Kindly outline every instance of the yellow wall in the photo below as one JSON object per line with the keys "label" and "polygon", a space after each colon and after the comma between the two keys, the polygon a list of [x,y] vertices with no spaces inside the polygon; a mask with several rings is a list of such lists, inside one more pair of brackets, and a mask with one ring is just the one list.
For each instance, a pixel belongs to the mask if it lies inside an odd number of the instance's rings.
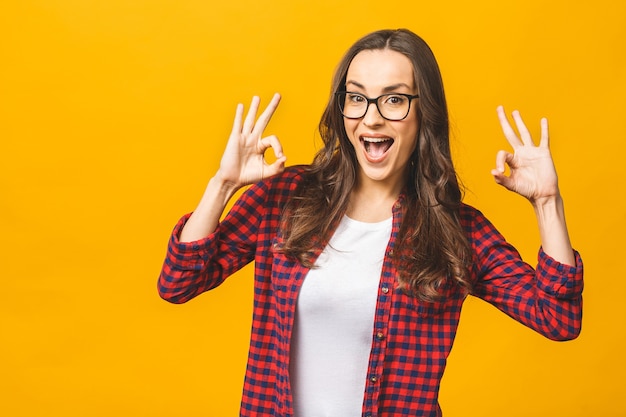
{"label": "yellow wall", "polygon": [[625,119],[626,109],[626,5],[620,1],[600,0],[582,2],[530,0],[496,1],[245,0],[233,1],[164,0],[4,0],[0,6],[0,222],[1,226],[0,379],[0,416],[231,416],[237,413],[246,355],[251,306],[251,268],[244,270],[220,288],[179,307],[159,300],[155,287],[170,230],[180,215],[193,209],[217,163],[229,131],[236,103],[259,93],[266,102],[276,90],[285,98],[268,130],[282,139],[290,164],[308,162],[316,148],[316,126],[328,94],[331,74],[343,51],[361,35],[379,28],[408,27],[423,36],[433,48],[442,67],[453,124],[456,163],[469,191],[466,200],[482,209],[532,263],[535,259],[538,240],[530,205],[493,184],[489,173],[497,150],[506,146],[494,115],[497,104],[520,109],[537,133],[539,116],[548,116],[573,241],[586,262],[584,332],[576,342],[548,342],[477,299],[469,299],[440,395],[446,416],[626,416],[625,354],[623,238],[626,234],[623,161],[626,150]]}

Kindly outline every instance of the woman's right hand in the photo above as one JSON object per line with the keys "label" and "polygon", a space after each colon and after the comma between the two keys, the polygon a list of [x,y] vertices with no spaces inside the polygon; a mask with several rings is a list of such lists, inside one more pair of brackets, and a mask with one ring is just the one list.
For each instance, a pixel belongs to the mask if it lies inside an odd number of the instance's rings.
{"label": "woman's right hand", "polygon": [[[275,111],[280,101],[280,94],[275,94],[265,110],[256,118],[260,102],[260,97],[254,96],[244,121],[244,104],[238,104],[232,131],[215,177],[230,188],[236,189],[279,173],[283,171],[286,158],[283,153],[282,147],[277,137],[273,135],[262,138],[263,132]],[[264,157],[265,152],[268,148],[272,148],[276,159],[272,164],[268,164]]]}
{"label": "woman's right hand", "polygon": [[[237,189],[283,171],[286,158],[283,153],[281,145],[276,136],[262,137],[263,132],[275,111],[280,100],[280,94],[275,94],[266,109],[256,118],[260,101],[259,97],[253,97],[247,116],[243,119],[244,108],[242,104],[238,104],[232,131],[228,141],[217,172],[209,182],[200,202],[185,224],[179,236],[180,242],[189,242],[198,240],[206,237],[215,230],[225,207]],[[272,148],[276,157],[276,161],[270,165],[264,160],[264,153],[268,148]]]}

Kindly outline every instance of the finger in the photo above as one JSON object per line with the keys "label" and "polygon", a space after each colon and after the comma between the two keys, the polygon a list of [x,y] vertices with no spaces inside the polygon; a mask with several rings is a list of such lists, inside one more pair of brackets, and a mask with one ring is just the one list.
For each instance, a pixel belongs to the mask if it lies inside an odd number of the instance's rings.
{"label": "finger", "polygon": [[513,157],[511,153],[504,151],[499,151],[496,157],[496,168],[492,169],[491,173],[496,183],[505,187],[510,190],[513,185],[513,181],[510,174],[507,176],[505,172],[505,165],[510,163]]}
{"label": "finger", "polygon": [[256,116],[260,102],[260,98],[257,96],[253,96],[252,100],[241,132],[246,133],[251,132],[254,127]]}
{"label": "finger", "polygon": [[279,158],[271,164],[266,164],[264,169],[263,172],[264,177],[267,177],[275,175],[281,173],[284,169],[286,158],[285,156],[281,156],[283,157]]}
{"label": "finger", "polygon": [[235,118],[233,124],[232,132],[235,133],[239,133],[241,132],[241,128],[243,116],[243,113],[244,109],[243,104],[238,104],[236,108]]}
{"label": "finger", "polygon": [[503,150],[502,150],[497,153],[496,158],[496,166],[495,171],[496,171],[502,174],[505,172],[505,165],[507,164],[511,165],[510,164],[513,159],[513,155],[510,153]]}
{"label": "finger", "polygon": [[493,176],[496,183],[510,190],[512,190],[513,184],[513,180],[509,177],[511,176],[507,176],[500,172],[495,169],[491,172]]}
{"label": "finger", "polygon": [[279,158],[283,157],[283,152],[282,145],[276,136],[272,134],[272,136],[267,137],[260,140],[259,143],[261,153],[264,153],[268,148],[272,147],[275,157]]}
{"label": "finger", "polygon": [[548,121],[545,117],[541,119],[541,133],[540,146],[543,147],[548,147],[549,149],[549,130]]}
{"label": "finger", "polygon": [[271,119],[277,108],[281,98],[280,94],[275,93],[272,99],[268,105],[261,114],[258,119],[254,127],[254,132],[260,136],[268,124]]}
{"label": "finger", "polygon": [[510,124],[505,113],[503,106],[497,106],[497,112],[500,124],[503,132],[506,138],[510,145],[514,147],[514,148],[522,145],[522,143],[517,136],[516,133]]}
{"label": "finger", "polygon": [[519,111],[515,110],[512,114],[513,118],[515,122],[522,141],[525,145],[532,145],[533,143],[532,138],[523,120]]}

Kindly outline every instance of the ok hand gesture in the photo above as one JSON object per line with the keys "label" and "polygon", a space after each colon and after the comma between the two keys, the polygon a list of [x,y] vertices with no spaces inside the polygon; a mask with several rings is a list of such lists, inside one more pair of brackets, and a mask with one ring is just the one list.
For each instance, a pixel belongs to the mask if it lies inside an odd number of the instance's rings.
{"label": "ok hand gesture", "polygon": [[[241,103],[237,107],[234,123],[227,145],[221,160],[220,167],[217,174],[226,184],[230,184],[235,189],[258,181],[262,179],[279,173],[283,171],[286,158],[283,153],[282,146],[276,136],[262,137],[263,132],[275,111],[280,101],[280,94],[275,94],[271,101],[263,112],[256,118],[260,102],[260,97],[254,96],[244,121],[244,107]],[[273,149],[276,159],[272,164],[268,164],[264,158],[265,151],[270,147]]]}
{"label": "ok hand gesture", "polygon": [[[263,132],[276,109],[280,100],[280,95],[275,94],[268,106],[257,119],[256,117],[260,101],[259,97],[253,97],[247,116],[243,118],[244,108],[242,104],[238,105],[232,130],[220,163],[217,173],[211,179],[199,204],[187,221],[179,236],[181,242],[195,241],[204,238],[214,231],[219,223],[220,217],[226,205],[237,189],[283,171],[286,158],[283,154],[282,147],[276,136],[262,137]],[[265,151],[271,146],[277,159],[274,163],[268,164],[264,158]]]}
{"label": "ok hand gesture", "polygon": [[[513,153],[502,150],[498,152],[496,159],[496,168],[491,171],[496,182],[504,187],[525,197],[533,204],[559,196],[559,191],[556,170],[550,153],[549,144],[548,122],[546,118],[541,119],[541,137],[538,147],[534,144],[531,136],[518,111],[514,111],[512,115],[516,125],[519,137],[511,126],[502,106],[498,106],[497,112],[504,135],[513,149]],[[509,166],[510,170],[509,176],[505,175],[505,164]]]}

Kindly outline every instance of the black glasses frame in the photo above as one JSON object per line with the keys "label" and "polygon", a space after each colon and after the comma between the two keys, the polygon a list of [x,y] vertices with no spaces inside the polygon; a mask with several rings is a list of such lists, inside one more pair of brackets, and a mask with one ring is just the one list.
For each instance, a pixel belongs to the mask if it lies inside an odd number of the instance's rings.
{"label": "black glasses frame", "polygon": [[[334,94],[337,98],[343,94],[352,94],[360,96],[364,98],[367,102],[363,115],[356,117],[351,117],[344,114],[344,106],[341,100],[337,100],[340,110],[343,116],[348,119],[361,119],[366,115],[369,108],[370,104],[375,104],[378,112],[385,119],[391,121],[400,121],[405,119],[408,115],[411,107],[411,103],[413,99],[419,98],[419,95],[413,95],[402,93],[389,93],[383,94],[375,98],[370,98],[360,93],[347,91],[339,91]],[[398,119],[392,119],[384,116],[380,109],[378,104],[378,100],[382,97],[391,95],[402,96],[406,97],[409,101],[409,103],[406,114],[402,118]]]}

